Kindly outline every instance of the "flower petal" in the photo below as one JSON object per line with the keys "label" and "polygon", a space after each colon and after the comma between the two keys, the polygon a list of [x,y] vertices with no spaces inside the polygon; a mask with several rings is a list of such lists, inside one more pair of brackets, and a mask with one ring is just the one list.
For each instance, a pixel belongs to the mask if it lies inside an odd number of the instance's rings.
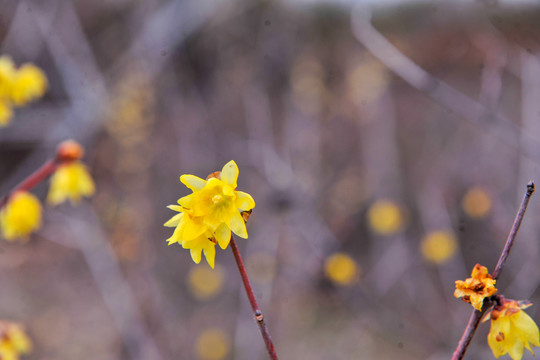
{"label": "flower petal", "polygon": [[205,257],[208,263],[212,269],[214,269],[215,259],[216,250],[215,249],[215,244],[210,241],[207,241],[208,244],[205,244],[203,248]]}
{"label": "flower petal", "polygon": [[183,212],[184,210],[185,209],[181,206],[177,205],[168,205],[167,208],[168,208],[175,211],[179,212]]}
{"label": "flower petal", "polygon": [[180,213],[175,215],[171,218],[165,223],[164,224],[165,227],[176,227],[181,221],[184,215],[184,213]]}
{"label": "flower petal", "polygon": [[234,190],[237,186],[237,180],[239,172],[239,170],[237,164],[232,160],[226,164],[223,168],[221,172],[220,179],[228,185],[232,187],[233,187]]}
{"label": "flower petal", "polygon": [[192,258],[193,261],[197,264],[199,264],[201,260],[201,254],[203,249],[201,245],[199,244],[197,244],[197,245],[191,248],[190,249],[190,254]]}
{"label": "flower petal", "polygon": [[199,221],[191,219],[185,222],[184,228],[183,237],[183,238],[188,241],[194,239],[203,234],[206,230],[206,226]]}
{"label": "flower petal", "polygon": [[240,191],[236,191],[237,198],[236,201],[236,206],[239,210],[243,211],[247,211],[253,209],[255,206],[255,202],[251,195],[247,193]]}
{"label": "flower petal", "polygon": [[243,219],[241,215],[238,211],[234,211],[231,215],[228,221],[229,228],[230,228],[232,232],[233,232],[240,237],[247,239],[248,237],[247,231],[244,220]]}
{"label": "flower petal", "polygon": [[230,241],[231,237],[231,233],[230,229],[225,223],[221,223],[216,230],[214,234],[215,238],[222,249],[226,249]]}
{"label": "flower petal", "polygon": [[207,181],[203,179],[193,175],[183,175],[180,177],[180,181],[190,189],[195,192],[201,190],[206,185]]}

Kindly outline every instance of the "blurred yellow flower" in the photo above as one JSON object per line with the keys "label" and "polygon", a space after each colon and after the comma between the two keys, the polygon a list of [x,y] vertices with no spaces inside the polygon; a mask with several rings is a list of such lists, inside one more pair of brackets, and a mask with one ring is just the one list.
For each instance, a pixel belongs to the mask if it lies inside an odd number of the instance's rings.
{"label": "blurred yellow flower", "polygon": [[32,350],[32,343],[24,331],[22,326],[18,324],[9,322],[1,321],[0,324],[0,359],[5,360],[18,360],[20,355],[27,354]]}
{"label": "blurred yellow flower", "polygon": [[195,266],[190,269],[188,276],[188,285],[191,292],[197,299],[204,300],[210,299],[219,293],[223,287],[224,275],[219,266],[213,271],[205,267]]}
{"label": "blurred yellow flower", "polygon": [[399,206],[391,200],[379,200],[372,204],[368,211],[368,222],[371,229],[375,232],[381,235],[390,235],[400,231],[404,225],[404,220],[402,212]]}
{"label": "blurred yellow flower", "polygon": [[204,180],[193,175],[182,175],[179,180],[194,192],[178,200],[178,205],[169,205],[169,209],[179,212],[163,225],[176,228],[173,235],[167,240],[169,244],[178,243],[190,250],[193,259],[197,264],[200,260],[200,255],[203,249],[208,262],[213,268],[215,252],[215,243],[219,244],[222,249],[226,248],[230,242],[231,231],[240,237],[247,238],[248,236],[244,220],[241,213],[253,209],[255,203],[251,195],[237,190],[238,167],[234,161],[230,161],[223,167],[222,171],[211,174],[208,180]]}
{"label": "blurred yellow flower", "polygon": [[15,74],[15,75],[11,89],[11,99],[16,106],[21,106],[44,95],[47,88],[47,79],[44,73],[39,68],[32,64],[23,64]]}
{"label": "blurred yellow flower", "polygon": [[438,264],[444,263],[454,256],[458,247],[457,240],[452,232],[443,230],[439,230],[430,233],[422,240],[420,248],[423,256],[428,261]]}
{"label": "blurred yellow flower", "polygon": [[538,327],[532,318],[521,310],[531,305],[529,302],[520,302],[513,300],[508,300],[501,298],[499,305],[495,306],[491,312],[484,317],[484,321],[491,319],[491,328],[488,337],[488,343],[496,359],[508,353],[513,360],[521,360],[523,356],[525,347],[534,354],[531,348],[531,344],[536,347],[540,346],[540,335]]}
{"label": "blurred yellow flower", "polygon": [[31,193],[24,191],[19,191],[11,195],[6,204],[0,211],[0,224],[4,238],[9,241],[19,238],[24,240],[33,232],[39,228],[41,224],[42,214],[42,208],[38,199]]}
{"label": "blurred yellow flower", "polygon": [[204,360],[220,360],[226,357],[230,350],[230,345],[228,340],[225,334],[221,329],[217,328],[210,328],[201,333],[196,342],[195,349],[197,355],[199,359]]}
{"label": "blurred yellow flower", "polygon": [[465,213],[469,216],[473,218],[480,218],[484,217],[490,213],[492,205],[490,197],[486,191],[480,187],[473,187],[466,193],[462,201],[462,207]]}
{"label": "blurred yellow flower", "polygon": [[333,281],[340,285],[350,285],[354,283],[358,280],[359,276],[359,270],[357,265],[355,261],[348,255],[344,253],[335,253],[327,258],[325,262],[325,273],[328,278]]}
{"label": "blurred yellow flower", "polygon": [[22,106],[44,95],[48,85],[47,79],[43,71],[31,63],[24,64],[17,70],[11,58],[5,55],[0,57],[0,126],[7,125],[12,115],[12,106]]}
{"label": "blurred yellow flower", "polygon": [[51,183],[47,198],[47,202],[52,205],[57,205],[69,199],[73,205],[74,204],[78,203],[83,196],[88,197],[94,194],[95,190],[94,183],[85,165],[78,161],[74,161],[60,164],[59,166],[51,177]]}
{"label": "blurred yellow flower", "polygon": [[487,268],[478,264],[476,264],[473,269],[471,274],[471,278],[468,278],[464,281],[459,280],[455,281],[456,287],[454,294],[455,298],[462,298],[462,300],[471,304],[476,310],[481,310],[483,304],[484,298],[494,295],[497,291],[495,284],[496,282],[488,272]]}

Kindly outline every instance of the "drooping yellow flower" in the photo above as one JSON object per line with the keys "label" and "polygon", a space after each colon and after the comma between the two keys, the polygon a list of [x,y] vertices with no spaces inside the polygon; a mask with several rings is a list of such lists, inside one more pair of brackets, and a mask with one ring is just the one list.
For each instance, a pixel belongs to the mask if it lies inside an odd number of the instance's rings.
{"label": "drooping yellow flower", "polygon": [[493,310],[484,317],[484,322],[491,318],[491,328],[488,337],[488,343],[496,359],[508,353],[513,360],[522,360],[525,347],[534,354],[530,345],[536,346],[540,346],[540,335],[538,327],[532,318],[521,310],[528,307],[532,304],[527,302],[511,300],[507,300],[501,297],[499,304],[494,307]]}
{"label": "drooping yellow flower", "polygon": [[32,350],[32,344],[21,325],[12,322],[0,321],[0,359],[5,360],[18,360],[20,355],[27,354]]}
{"label": "drooping yellow flower", "polygon": [[213,173],[207,181],[193,175],[182,175],[179,180],[194,192],[178,200],[178,205],[170,205],[169,208],[179,212],[163,225],[176,228],[173,234],[168,240],[169,245],[177,242],[185,248],[190,249],[193,260],[198,264],[203,250],[209,264],[213,267],[215,252],[215,244],[218,243],[223,250],[228,246],[231,236],[231,231],[242,238],[248,237],[244,219],[241,214],[254,208],[255,202],[249,194],[236,190],[238,173],[238,167],[234,161],[229,161],[220,172]]}
{"label": "drooping yellow flower", "polygon": [[357,281],[359,277],[359,271],[356,262],[348,255],[344,253],[335,253],[326,259],[324,268],[326,276],[331,280],[340,285],[344,286],[351,285]]}
{"label": "drooping yellow flower", "polygon": [[367,218],[368,216],[368,224],[373,231],[381,235],[391,235],[400,231],[404,225],[404,220],[402,212],[399,206],[394,201],[382,199],[384,200],[379,200],[372,204],[368,211]]}
{"label": "drooping yellow flower", "polygon": [[459,280],[455,282],[456,288],[454,295],[457,298],[462,298],[462,300],[471,304],[476,310],[481,310],[483,304],[484,298],[494,295],[497,291],[496,287],[494,286],[496,282],[488,272],[487,268],[478,264],[476,264],[473,269],[471,274],[471,278],[468,278],[464,281]]}
{"label": "drooping yellow flower", "polygon": [[38,199],[31,193],[24,191],[19,191],[11,195],[6,204],[0,211],[0,223],[3,236],[6,240],[11,241],[19,238],[24,240],[27,239],[28,235],[37,230],[41,226],[42,212],[42,207]]}
{"label": "drooping yellow flower", "polygon": [[59,166],[51,177],[51,182],[49,192],[47,198],[47,202],[52,205],[57,205],[69,199],[73,205],[77,203],[81,200],[81,197],[88,197],[94,194],[95,190],[94,183],[85,165],[78,161],[74,161],[72,162],[64,163]]}

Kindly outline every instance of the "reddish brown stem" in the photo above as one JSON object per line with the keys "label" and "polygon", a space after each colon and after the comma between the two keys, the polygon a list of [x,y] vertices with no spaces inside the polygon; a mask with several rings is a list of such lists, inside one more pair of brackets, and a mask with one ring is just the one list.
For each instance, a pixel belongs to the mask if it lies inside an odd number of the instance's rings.
{"label": "reddish brown stem", "polygon": [[240,254],[237,247],[234,236],[231,235],[231,242],[230,240],[231,249],[235,258],[244,286],[250,303],[256,320],[260,330],[267,349],[268,354],[272,360],[278,360],[271,338],[266,325],[264,321],[264,317],[259,307],[252,289],[250,283],[247,273]]}
{"label": "reddish brown stem", "polygon": [[[497,279],[500,275],[516,238],[523,219],[523,217],[528,206],[530,198],[534,192],[535,188],[533,180],[527,184],[527,190],[523,198],[519,209],[514,220],[513,225],[509,234],[504,248],[499,259],[495,269],[492,275],[494,279]],[[479,323],[485,311],[489,308],[490,304],[484,304],[482,311],[474,310],[470,317],[467,325],[464,331],[456,349],[452,356],[452,360],[462,360],[467,349],[475,333]]]}
{"label": "reddish brown stem", "polygon": [[44,164],[20,183],[13,189],[7,194],[0,199],[0,208],[4,206],[9,198],[10,195],[18,191],[29,191],[48,178],[56,169],[58,165],[58,161],[55,159],[51,159]]}

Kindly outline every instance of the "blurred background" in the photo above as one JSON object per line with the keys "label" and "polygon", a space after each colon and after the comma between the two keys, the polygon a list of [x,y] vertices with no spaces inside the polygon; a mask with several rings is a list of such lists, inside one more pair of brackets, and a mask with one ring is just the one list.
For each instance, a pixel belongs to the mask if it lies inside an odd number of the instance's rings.
{"label": "blurred background", "polygon": [[[207,0],[11,1],[0,1],[1,54],[11,55],[17,64],[33,62],[46,72],[50,86],[45,98],[17,111],[10,127],[0,129],[0,190],[2,195],[54,154],[58,142],[71,137],[82,143],[97,189],[95,196],[76,207],[67,204],[45,209],[43,226],[26,244],[0,242],[0,318],[24,322],[35,346],[28,359],[166,360],[171,359],[267,359],[230,249],[217,251],[215,271],[203,261],[197,266],[179,245],[166,246],[173,229],[161,226],[175,213],[165,207],[190,192],[178,179],[182,173],[204,177],[234,158],[240,168],[238,189],[252,194],[257,204],[248,224],[249,240],[237,240],[280,359],[450,359],[473,308],[453,297],[454,281],[467,278],[476,262],[493,271],[529,179],[540,179],[540,7],[533,1],[366,1],[354,2]],[[500,292],[513,299],[529,299],[536,304],[527,311],[540,322],[539,198],[533,197],[518,238],[498,285]],[[490,326],[481,325],[465,358],[492,359],[486,336]],[[33,191],[43,200],[47,183]]]}

